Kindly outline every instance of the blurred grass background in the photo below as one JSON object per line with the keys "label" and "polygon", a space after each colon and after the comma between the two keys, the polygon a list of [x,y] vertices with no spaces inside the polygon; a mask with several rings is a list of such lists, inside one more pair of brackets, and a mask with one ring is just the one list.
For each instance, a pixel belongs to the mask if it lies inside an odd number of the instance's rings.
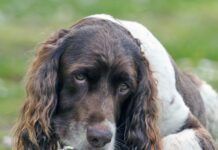
{"label": "blurred grass background", "polygon": [[196,73],[211,84],[218,90],[218,0],[127,0],[118,0],[114,1],[108,0],[18,0],[1,0],[0,3],[0,150],[9,149],[5,144],[5,136],[10,135],[10,130],[16,120],[20,108],[25,96],[23,80],[27,67],[34,55],[34,49],[53,32],[61,28],[66,28],[70,26],[77,20],[88,15],[99,13],[107,13],[119,18],[137,21],[142,23],[147,26],[162,43],[177,62],[179,66],[186,70]]}

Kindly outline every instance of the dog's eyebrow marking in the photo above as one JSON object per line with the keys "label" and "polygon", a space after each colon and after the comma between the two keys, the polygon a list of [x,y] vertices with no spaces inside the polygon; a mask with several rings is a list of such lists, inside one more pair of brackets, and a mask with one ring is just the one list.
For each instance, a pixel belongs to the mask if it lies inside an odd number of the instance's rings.
{"label": "dog's eyebrow marking", "polygon": [[134,74],[130,71],[128,71],[124,70],[126,71],[116,72],[114,75],[115,79],[117,79],[123,81],[128,81],[132,83],[133,83],[134,86],[136,83],[136,79],[135,81],[136,77],[136,74]]}
{"label": "dog's eyebrow marking", "polygon": [[69,65],[71,66],[66,69],[66,74],[70,74],[74,72],[75,71],[89,68],[93,68],[93,66],[89,64],[79,63],[75,64]]}

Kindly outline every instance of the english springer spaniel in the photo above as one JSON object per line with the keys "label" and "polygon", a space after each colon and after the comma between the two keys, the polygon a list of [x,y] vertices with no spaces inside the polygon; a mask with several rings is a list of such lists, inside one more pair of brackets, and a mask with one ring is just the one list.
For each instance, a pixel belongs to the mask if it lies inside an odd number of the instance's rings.
{"label": "english springer spaniel", "polygon": [[15,141],[14,148],[18,150],[44,150],[63,149],[86,150],[162,150],[215,150],[214,140],[218,138],[218,94],[208,84],[194,76],[181,71],[170,56],[165,49],[153,35],[141,24],[134,22],[119,20],[107,15],[92,15],[81,20],[68,29],[61,29],[46,41],[42,45],[37,51],[34,61],[27,74],[27,82],[26,89],[27,95],[15,133]]}

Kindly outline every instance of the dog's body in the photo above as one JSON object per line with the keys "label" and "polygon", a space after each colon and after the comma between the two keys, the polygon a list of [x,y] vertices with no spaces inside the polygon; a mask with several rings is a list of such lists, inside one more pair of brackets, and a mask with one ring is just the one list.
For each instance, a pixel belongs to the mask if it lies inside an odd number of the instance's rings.
{"label": "dog's body", "polygon": [[[209,132],[212,134],[214,139],[218,139],[218,95],[211,87],[204,82],[193,76],[180,71],[166,51],[156,38],[143,26],[137,23],[133,22],[119,20],[107,15],[94,15],[86,18],[76,24],[70,29],[59,32],[57,36],[47,41],[43,47],[39,50],[36,60],[30,71],[27,86],[28,99],[23,109],[23,114],[16,133],[17,143],[16,142],[17,149],[32,149],[53,149],[57,148],[58,143],[74,147],[79,150],[92,149],[112,150],[113,149],[164,149],[168,150],[172,149],[183,150],[210,150],[215,149]],[[81,68],[86,68],[86,71],[81,72]]]}

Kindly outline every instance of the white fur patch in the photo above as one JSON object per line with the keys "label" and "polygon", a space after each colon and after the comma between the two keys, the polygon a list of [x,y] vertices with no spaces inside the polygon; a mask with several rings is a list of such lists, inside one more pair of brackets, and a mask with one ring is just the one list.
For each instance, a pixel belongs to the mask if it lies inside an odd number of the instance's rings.
{"label": "white fur patch", "polygon": [[165,150],[202,150],[201,146],[199,144],[198,138],[196,136],[194,130],[190,129],[186,130],[183,130],[183,131],[176,134],[169,135],[164,138],[162,142],[164,147],[162,148]]}
{"label": "white fur patch", "polygon": [[65,137],[61,139],[63,143],[67,145],[68,146],[78,149],[82,149],[83,145],[87,145],[88,143],[86,139],[86,129],[84,124],[82,123],[71,123],[69,130],[66,137]]}
{"label": "white fur patch", "polygon": [[[189,112],[189,108],[185,104],[182,97],[179,93],[176,88],[175,73],[171,62],[168,54],[164,47],[161,44],[152,34],[149,30],[139,23],[115,19],[108,15],[102,14],[98,15],[88,16],[101,19],[109,20],[122,26],[130,32],[134,38],[138,39],[141,43],[141,48],[144,53],[150,64],[151,68],[154,77],[157,81],[158,98],[160,101],[160,117],[159,124],[161,132],[163,136],[176,132],[185,122],[188,117]],[[170,105],[170,103],[174,98],[174,103]]]}

